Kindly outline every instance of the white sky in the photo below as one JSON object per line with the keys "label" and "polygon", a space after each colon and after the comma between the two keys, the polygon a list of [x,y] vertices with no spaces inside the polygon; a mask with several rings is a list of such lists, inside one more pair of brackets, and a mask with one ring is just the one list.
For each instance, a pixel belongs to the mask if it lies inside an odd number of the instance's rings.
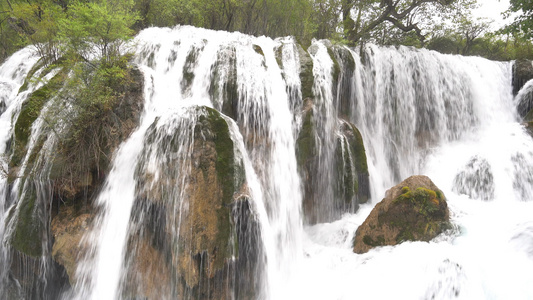
{"label": "white sky", "polygon": [[509,8],[509,0],[477,0],[481,7],[473,12],[474,16],[487,18],[495,21],[493,25],[493,29],[499,29],[503,25],[509,23],[513,18],[508,19],[504,20],[500,14]]}

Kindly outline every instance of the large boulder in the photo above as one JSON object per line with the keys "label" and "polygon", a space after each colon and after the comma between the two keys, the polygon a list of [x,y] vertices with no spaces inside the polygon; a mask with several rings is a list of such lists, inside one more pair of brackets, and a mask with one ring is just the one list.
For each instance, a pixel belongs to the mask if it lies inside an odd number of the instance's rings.
{"label": "large boulder", "polygon": [[140,163],[137,169],[138,194],[133,213],[133,228],[138,228],[130,237],[124,295],[133,298],[170,298],[229,299],[233,297],[244,299],[252,298],[256,289],[255,280],[260,271],[257,266],[261,251],[259,225],[253,216],[249,190],[246,183],[243,162],[234,145],[227,119],[214,109],[203,107],[190,108],[190,116],[171,120],[157,120],[148,130]]}
{"label": "large boulder", "polygon": [[378,203],[364,222],[357,230],[354,241],[354,253],[365,253],[376,246],[396,245],[405,241],[429,241],[451,226],[449,218],[449,212],[444,194],[427,176],[412,176],[387,191],[384,199]]}

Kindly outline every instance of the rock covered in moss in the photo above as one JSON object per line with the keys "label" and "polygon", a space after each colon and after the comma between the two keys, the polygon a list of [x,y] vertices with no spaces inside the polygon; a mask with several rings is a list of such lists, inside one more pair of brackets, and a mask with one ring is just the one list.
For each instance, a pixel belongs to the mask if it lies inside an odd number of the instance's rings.
{"label": "rock covered in moss", "polygon": [[[336,131],[327,133],[336,136],[336,143],[333,154],[329,163],[333,169],[330,181],[323,181],[320,173],[325,171],[319,169],[319,146],[314,109],[314,104],[310,98],[305,98],[301,117],[302,123],[296,143],[296,155],[299,172],[303,181],[304,192],[303,199],[303,209],[306,222],[313,224],[347,212],[354,212],[360,203],[366,203],[370,196],[369,177],[366,155],[362,137],[359,131],[354,124],[341,119]],[[325,189],[325,185],[331,185],[333,198],[321,196],[321,192]],[[327,201],[322,199],[326,197]]]}
{"label": "rock covered in moss", "polygon": [[316,218],[314,217],[315,211],[316,201],[315,199],[316,193],[315,189],[319,188],[316,184],[316,179],[318,163],[318,152],[316,136],[316,127],[314,118],[313,103],[310,98],[305,98],[302,113],[302,123],[298,137],[296,141],[296,155],[297,163],[300,175],[303,181],[303,208],[306,219],[312,223]]}
{"label": "rock covered in moss", "polygon": [[313,61],[311,57],[308,52],[306,52],[298,43],[297,47],[300,65],[300,75],[299,73],[301,83],[301,87],[302,99],[310,98],[314,97],[313,92],[314,77],[313,70]]}
{"label": "rock covered in moss", "polygon": [[335,157],[335,164],[336,176],[335,181],[337,185],[335,188],[335,193],[336,199],[343,201],[345,206],[353,202],[356,205],[367,202],[370,197],[369,176],[365,149],[362,137],[355,125],[344,120],[341,120],[337,137],[337,143]]}
{"label": "rock covered in moss", "polygon": [[[256,273],[259,228],[249,207],[249,194],[245,179],[242,158],[236,154],[228,123],[218,111],[205,107],[191,108],[189,117],[168,121],[157,120],[148,130],[145,149],[141,157],[142,162],[138,168],[138,196],[133,212],[134,222],[138,224],[138,232],[130,238],[130,254],[128,259],[131,263],[127,273],[128,290],[124,293],[138,298],[149,297],[160,292],[174,298],[229,299],[233,293],[243,299],[255,289],[254,280],[247,275]],[[153,278],[153,274],[160,274],[157,282],[143,279]],[[162,262],[148,267],[145,261]],[[157,175],[151,172],[157,169]],[[248,284],[239,284],[242,280]]]}
{"label": "rock covered in moss", "polygon": [[353,110],[353,107],[358,104],[353,98],[356,93],[354,81],[355,80],[354,76],[356,68],[356,62],[352,54],[348,48],[341,46],[334,46],[332,49],[333,54],[332,58],[335,63],[334,66],[338,67],[337,76],[338,85],[336,89],[337,91],[337,102],[338,112],[341,117],[347,118]]}
{"label": "rock covered in moss", "polygon": [[238,102],[237,69],[237,64],[236,50],[234,46],[229,46],[221,49],[217,54],[217,59],[214,65],[210,88],[209,91],[214,103],[216,109],[232,119],[237,120],[238,114]]}
{"label": "rock covered in moss", "polygon": [[32,179],[24,182],[24,186],[22,194],[16,208],[12,209],[8,217],[8,226],[13,228],[10,238],[10,243],[13,248],[27,256],[35,258],[40,258],[43,254],[42,240],[46,233],[44,221],[41,216],[41,212],[43,204],[43,200]]}
{"label": "rock covered in moss", "polygon": [[451,226],[448,207],[444,195],[427,176],[412,176],[387,191],[384,199],[378,203],[364,222],[357,230],[354,241],[354,252],[359,254],[367,252],[374,247],[398,244],[405,241],[429,241]]}

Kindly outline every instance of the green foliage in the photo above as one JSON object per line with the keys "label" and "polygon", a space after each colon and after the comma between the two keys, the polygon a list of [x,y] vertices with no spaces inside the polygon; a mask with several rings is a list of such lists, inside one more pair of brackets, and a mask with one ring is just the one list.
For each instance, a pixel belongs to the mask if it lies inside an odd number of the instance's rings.
{"label": "green foliage", "polygon": [[505,12],[505,16],[509,18],[515,13],[519,13],[511,24],[505,27],[503,30],[504,33],[509,33],[513,34],[520,33],[524,34],[524,37],[529,39],[533,37],[533,2],[530,0],[509,0],[510,5],[509,9]]}
{"label": "green foliage", "polygon": [[[63,19],[59,23],[59,37],[65,42],[66,52],[71,53],[73,52],[87,61],[99,56],[106,64],[112,64],[121,57],[121,51],[125,41],[133,37],[134,31],[131,29],[138,19],[137,14],[133,13],[132,9],[134,4],[132,0],[127,1],[111,0],[101,0],[99,1],[85,3],[81,2],[76,2],[69,7],[68,12],[68,17]],[[97,51],[95,54],[95,47]]]}
{"label": "green foliage", "polygon": [[[16,216],[11,215],[11,218],[17,218],[15,229],[11,237],[11,243],[14,248],[21,252],[33,257],[40,257],[42,254],[42,224],[38,214],[37,201],[37,196],[33,187],[31,187],[26,192],[20,201],[18,212]],[[28,180],[25,184],[32,184]]]}
{"label": "green foliage", "polygon": [[[96,68],[84,63],[78,63],[73,67],[70,79],[62,91],[61,99],[67,99],[73,111],[67,119],[56,120],[67,124],[68,131],[61,142],[61,148],[63,153],[86,153],[79,159],[85,159],[101,167],[105,166],[108,162],[105,149],[108,142],[108,136],[104,133],[111,128],[103,128],[107,126],[111,127],[111,119],[115,117],[113,110],[117,103],[117,99],[122,95],[123,88],[131,83],[127,63],[127,57],[123,57],[113,64],[100,63]],[[85,165],[80,162],[74,165]]]}
{"label": "green foliage", "polygon": [[423,46],[428,35],[435,31],[436,27],[448,23],[453,24],[456,18],[473,8],[477,0],[428,0],[424,1],[402,0],[395,1],[365,0],[357,1],[343,0],[343,7],[344,15],[343,30],[346,38],[351,45],[363,41],[371,41],[380,44],[405,44],[417,46]]}
{"label": "green foliage", "polygon": [[315,12],[313,8],[313,1],[305,0],[216,0],[209,1],[196,0],[137,0],[135,6],[139,13],[141,20],[137,23],[140,28],[151,26],[173,26],[178,24],[195,26],[218,30],[237,31],[254,35],[265,35],[273,37],[292,35],[299,40],[310,41],[317,26],[312,16]]}
{"label": "green foliage", "polygon": [[30,44],[34,45],[39,55],[49,61],[57,59],[59,55],[58,41],[57,37],[58,31],[58,22],[64,18],[63,8],[52,1],[47,1],[43,0],[37,1],[31,1],[15,1],[7,7],[10,9],[2,12],[8,14],[7,19],[1,22],[2,34],[6,35],[9,39],[15,42],[16,48]]}

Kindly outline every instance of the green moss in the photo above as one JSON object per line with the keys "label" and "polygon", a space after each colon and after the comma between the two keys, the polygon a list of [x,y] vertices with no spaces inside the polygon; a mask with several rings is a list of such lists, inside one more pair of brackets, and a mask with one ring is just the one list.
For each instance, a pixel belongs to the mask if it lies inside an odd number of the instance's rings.
{"label": "green moss", "polygon": [[335,167],[337,171],[338,190],[337,195],[345,198],[345,201],[350,201],[356,194],[359,203],[363,203],[367,201],[370,196],[367,161],[365,149],[361,135],[357,128],[351,123],[343,121],[340,130],[341,135],[337,140]]}
{"label": "green moss", "polygon": [[370,236],[366,235],[363,238],[363,242],[367,245],[374,247],[381,246],[385,244],[385,241],[384,236],[381,235],[377,237],[377,239],[375,242]]}
{"label": "green moss", "polygon": [[222,196],[221,207],[217,210],[218,230],[215,244],[220,247],[217,251],[220,254],[216,256],[214,264],[216,270],[222,269],[225,265],[227,259],[231,252],[229,248],[231,246],[230,239],[232,232],[234,232],[233,225],[231,221],[231,205],[233,201],[233,197],[237,187],[242,185],[244,181],[244,169],[241,163],[235,160],[234,149],[234,144],[230,134],[228,125],[225,119],[221,116],[219,112],[211,108],[203,107],[206,113],[199,118],[200,122],[207,120],[214,137],[215,148],[217,155],[215,167],[217,174],[217,180],[222,190]]}
{"label": "green moss", "polygon": [[403,230],[398,234],[396,238],[396,242],[399,243],[406,241],[414,241],[415,239],[411,227],[407,227],[407,228]]}
{"label": "green moss", "polygon": [[20,87],[18,92],[19,94],[27,90],[31,81],[32,78],[37,71],[38,70],[42,67],[44,63],[44,59],[41,58],[30,70],[27,75],[22,86]]}
{"label": "green moss", "polygon": [[255,52],[259,54],[264,57],[265,56],[263,51],[261,47],[259,45],[253,44],[252,46]]}
{"label": "green moss", "polygon": [[19,166],[26,153],[27,149],[26,149],[29,138],[31,134],[31,129],[33,122],[37,119],[40,114],[42,109],[48,100],[61,88],[65,74],[63,72],[59,72],[46,84],[39,89],[35,91],[26,99],[22,105],[21,110],[17,119],[14,130],[15,134],[15,142],[14,151],[10,163],[10,167]]}
{"label": "green moss", "polygon": [[339,79],[339,77],[341,70],[340,66],[337,60],[336,56],[331,47],[328,47],[327,50],[330,57],[333,63],[332,75],[333,81],[333,86],[336,87]]}
{"label": "green moss", "polygon": [[314,81],[313,66],[313,62],[309,54],[298,45],[298,49],[300,60],[300,75],[299,73],[301,84],[301,90],[303,99],[310,98],[314,98],[313,89]]}
{"label": "green moss", "polygon": [[[13,232],[11,243],[14,248],[21,252],[33,257],[40,257],[42,254],[42,223],[38,215],[36,203],[37,201],[37,197],[34,188],[30,187],[26,192],[18,205],[19,212],[17,218],[14,233]],[[26,182],[27,185],[32,183]]]}
{"label": "green moss", "polygon": [[357,175],[353,172],[351,164],[349,142],[345,136],[340,136],[337,140],[335,155],[335,162],[336,178],[335,176],[336,187],[334,191],[336,199],[342,199],[346,203],[350,203],[357,194],[359,189]]}
{"label": "green moss", "polygon": [[439,197],[437,196],[437,192],[432,190],[420,187],[413,191],[404,188],[402,190],[403,194],[398,197],[395,201],[410,201],[414,205],[418,212],[429,218],[433,215],[432,214],[438,211],[442,195],[442,194],[439,190]]}
{"label": "green moss", "polygon": [[355,168],[359,174],[368,174],[368,167],[367,162],[366,151],[364,145],[362,136],[359,130],[352,124],[350,124],[352,130],[354,135],[354,141],[350,144],[353,155],[354,153],[355,163]]}
{"label": "green moss", "polygon": [[313,159],[316,154],[316,147],[315,132],[314,117],[313,110],[309,109],[304,115],[301,129],[296,142],[296,152],[297,162],[299,167],[303,167],[307,163]]}
{"label": "green moss", "polygon": [[[218,53],[217,61],[214,65],[213,70],[213,75],[211,76],[210,95],[215,101],[215,108],[227,116],[237,121],[238,110],[237,112],[238,92],[237,81],[236,58],[236,52],[235,48],[231,48],[222,51]],[[227,65],[227,68],[219,68],[220,64]],[[218,85],[221,80],[225,83],[222,85]],[[227,70],[227,73],[220,73],[222,70]]]}

